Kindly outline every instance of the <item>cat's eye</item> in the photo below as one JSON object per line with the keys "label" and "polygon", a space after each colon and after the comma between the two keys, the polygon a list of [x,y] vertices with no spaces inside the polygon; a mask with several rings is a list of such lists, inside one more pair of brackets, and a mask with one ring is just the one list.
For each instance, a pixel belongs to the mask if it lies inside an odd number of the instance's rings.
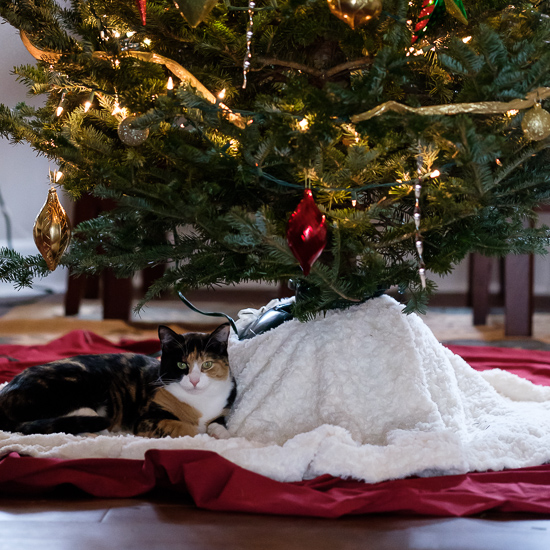
{"label": "cat's eye", "polygon": [[184,370],[189,368],[189,367],[188,363],[184,362],[178,362],[177,365],[178,368]]}
{"label": "cat's eye", "polygon": [[207,361],[202,364],[201,370],[206,371],[204,370],[209,370],[213,365],[214,364],[213,361]]}

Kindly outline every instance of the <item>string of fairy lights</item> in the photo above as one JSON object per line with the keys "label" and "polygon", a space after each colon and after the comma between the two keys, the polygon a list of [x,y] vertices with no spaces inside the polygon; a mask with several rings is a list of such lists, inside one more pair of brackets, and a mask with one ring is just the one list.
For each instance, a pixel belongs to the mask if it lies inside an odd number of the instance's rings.
{"label": "string of fairy lights", "polygon": [[[440,177],[441,173],[437,169],[423,175],[422,154],[417,157],[417,177],[403,182],[399,180],[391,182],[371,183],[357,187],[323,187],[322,184],[314,189],[318,193],[326,192],[331,193],[339,192],[348,193],[352,207],[356,207],[363,192],[379,188],[409,186],[414,193],[414,207],[412,218],[414,225],[414,246],[418,261],[418,272],[422,287],[426,289],[426,267],[424,259],[424,246],[422,234],[422,218],[421,201],[423,185],[426,181]],[[82,105],[84,112],[89,112],[97,98],[104,107],[110,107],[110,113],[122,122],[131,116],[128,110],[120,104],[118,94],[115,89],[114,95],[98,90],[91,90],[84,99]],[[117,30],[107,28],[99,17],[101,27],[100,36],[102,40],[119,40],[122,54],[150,46],[152,42],[148,37],[135,41],[135,32],[129,31],[124,34]],[[242,69],[243,76],[242,89],[246,89],[252,57],[252,45],[254,26],[254,13],[259,9],[273,9],[271,8],[256,8],[255,0],[249,0],[247,8],[234,8],[245,10],[248,18],[246,32],[246,49]],[[304,189],[304,185],[284,181],[265,172],[260,167],[256,166],[258,176],[261,180],[270,182],[280,186],[299,189]],[[212,107],[221,110],[226,114],[230,113],[237,117],[248,117],[247,124],[252,122],[253,116],[249,113],[236,114],[220,101],[226,96],[224,90],[220,90]],[[68,107],[67,91],[63,89],[55,113],[55,117],[61,117]],[[436,47],[432,45],[428,47],[411,46],[406,55],[418,56],[434,51]],[[307,132],[310,126],[307,118],[296,117],[297,131]],[[169,76],[166,85],[166,94],[173,97],[175,85],[173,77]],[[111,60],[114,68],[120,68],[120,60],[116,56]],[[360,142],[360,135],[354,130],[355,142]],[[467,44],[473,37],[467,36],[462,39]],[[127,142],[128,146],[140,144]],[[121,140],[126,143],[120,131]],[[518,114],[511,111],[507,115]],[[126,131],[131,131],[127,124]]]}
{"label": "string of fairy lights", "polygon": [[[418,179],[414,186],[415,203],[413,216],[415,225],[415,247],[417,252],[419,264],[418,273],[421,280],[421,285],[424,290],[426,287],[426,266],[423,257],[423,239],[420,231],[421,217],[421,212],[420,201],[422,190],[422,181],[421,177],[422,169],[422,157],[418,154],[417,161],[417,167]],[[440,171],[436,171],[438,176]]]}
{"label": "string of fairy lights", "polygon": [[[413,179],[396,181],[371,183],[351,189],[347,187],[332,187],[326,188],[318,187],[314,190],[319,193],[325,191],[331,193],[342,192],[349,193],[352,207],[356,207],[360,202],[361,193],[375,189],[408,186],[414,190],[414,210],[412,218],[414,222],[415,231],[414,238],[414,243],[418,261],[418,272],[422,288],[426,289],[426,267],[423,256],[423,240],[421,230],[421,222],[422,216],[420,203],[423,183],[428,180],[438,178],[441,174],[439,170],[434,170],[427,174],[422,175],[422,159],[419,154],[417,167],[418,177]],[[260,179],[274,183],[280,186],[303,190],[303,185],[282,180],[264,171],[257,166],[257,172]],[[128,110],[120,105],[116,92],[112,104],[111,116],[119,117],[122,121],[129,117]],[[102,97],[104,103],[108,104],[105,93],[90,91],[82,105],[84,112],[88,112],[92,107],[94,99],[98,96]],[[59,118],[65,111],[67,104],[66,92],[63,91],[55,114]],[[301,132],[307,132],[309,128],[308,119],[296,117],[297,129]],[[167,96],[173,94],[175,85],[172,76],[168,76],[166,87]],[[218,93],[218,101],[225,98],[225,88]],[[56,172],[56,183],[62,177],[62,172]],[[354,132],[356,144],[360,141],[359,133]],[[246,87],[246,66],[245,68],[243,87]],[[120,64],[115,60],[114,64],[117,68]]]}

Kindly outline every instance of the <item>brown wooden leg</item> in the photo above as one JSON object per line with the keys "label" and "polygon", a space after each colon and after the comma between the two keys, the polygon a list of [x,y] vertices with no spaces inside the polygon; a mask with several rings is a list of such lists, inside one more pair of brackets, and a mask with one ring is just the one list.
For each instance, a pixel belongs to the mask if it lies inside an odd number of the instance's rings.
{"label": "brown wooden leg", "polygon": [[64,298],[65,315],[69,316],[78,314],[80,305],[82,298],[89,299],[99,299],[99,276],[76,276],[69,272],[67,284],[67,289]]}
{"label": "brown wooden leg", "polygon": [[473,325],[485,325],[487,321],[487,317],[489,310],[489,288],[493,259],[474,252],[470,257],[470,289],[471,301],[473,312]]}
{"label": "brown wooden leg", "polygon": [[532,336],[533,291],[533,255],[508,255],[505,259],[505,336]]}
{"label": "brown wooden leg", "polygon": [[99,275],[95,276],[85,276],[85,284],[84,297],[85,299],[96,300],[100,298],[100,276]]}
{"label": "brown wooden leg", "polygon": [[78,314],[81,300],[85,290],[86,280],[83,276],[79,277],[69,274],[66,292],[64,298],[65,315],[69,316]]}
{"label": "brown wooden leg", "polygon": [[130,319],[131,304],[133,295],[132,278],[116,278],[111,270],[106,270],[103,274],[103,319],[120,319],[126,321]]}
{"label": "brown wooden leg", "polygon": [[166,264],[161,264],[155,266],[146,268],[142,272],[142,279],[141,292],[143,296],[152,284],[155,281],[163,276],[166,270]]}
{"label": "brown wooden leg", "polygon": [[[78,314],[81,300],[84,296],[86,298],[97,299],[99,295],[99,285],[97,277],[74,276],[69,272],[67,288],[64,300],[65,311],[65,315],[74,315]],[[71,218],[74,227],[85,221],[90,219],[97,215],[99,207],[98,199],[88,195],[84,195],[75,202]]]}

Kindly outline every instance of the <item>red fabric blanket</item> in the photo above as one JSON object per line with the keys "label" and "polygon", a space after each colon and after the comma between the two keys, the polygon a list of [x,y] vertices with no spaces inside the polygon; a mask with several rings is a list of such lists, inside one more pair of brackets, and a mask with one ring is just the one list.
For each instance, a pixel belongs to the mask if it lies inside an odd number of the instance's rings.
{"label": "red fabric blanket", "polygon": [[[0,459],[0,492],[4,494],[37,494],[46,492],[61,485],[69,484],[97,497],[130,497],[146,493],[156,487],[191,495],[197,505],[204,509],[327,517],[378,512],[401,512],[447,516],[466,516],[489,510],[550,513],[550,465],[498,472],[471,473],[466,475],[403,479],[372,484],[323,476],[313,480],[296,483],[280,483],[243,469],[212,452],[200,451],[170,451],[152,450],[147,453],[144,460],[101,459],[64,460],[23,457],[13,453]],[[158,341],[112,343],[90,332],[76,331],[45,345],[28,346],[0,345],[0,382],[6,381],[25,367],[79,354],[125,352],[151,353],[158,350]],[[543,385],[550,385],[550,352],[517,350],[491,347],[455,346],[451,350],[460,355],[475,369],[482,370],[498,367]]]}

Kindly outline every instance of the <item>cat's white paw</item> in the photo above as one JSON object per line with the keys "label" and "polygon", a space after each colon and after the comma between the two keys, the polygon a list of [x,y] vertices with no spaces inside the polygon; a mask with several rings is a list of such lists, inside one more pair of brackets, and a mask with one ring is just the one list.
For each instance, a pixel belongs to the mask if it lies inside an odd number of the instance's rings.
{"label": "cat's white paw", "polygon": [[231,437],[228,430],[222,424],[216,423],[210,423],[207,428],[207,434],[217,439],[226,439]]}

